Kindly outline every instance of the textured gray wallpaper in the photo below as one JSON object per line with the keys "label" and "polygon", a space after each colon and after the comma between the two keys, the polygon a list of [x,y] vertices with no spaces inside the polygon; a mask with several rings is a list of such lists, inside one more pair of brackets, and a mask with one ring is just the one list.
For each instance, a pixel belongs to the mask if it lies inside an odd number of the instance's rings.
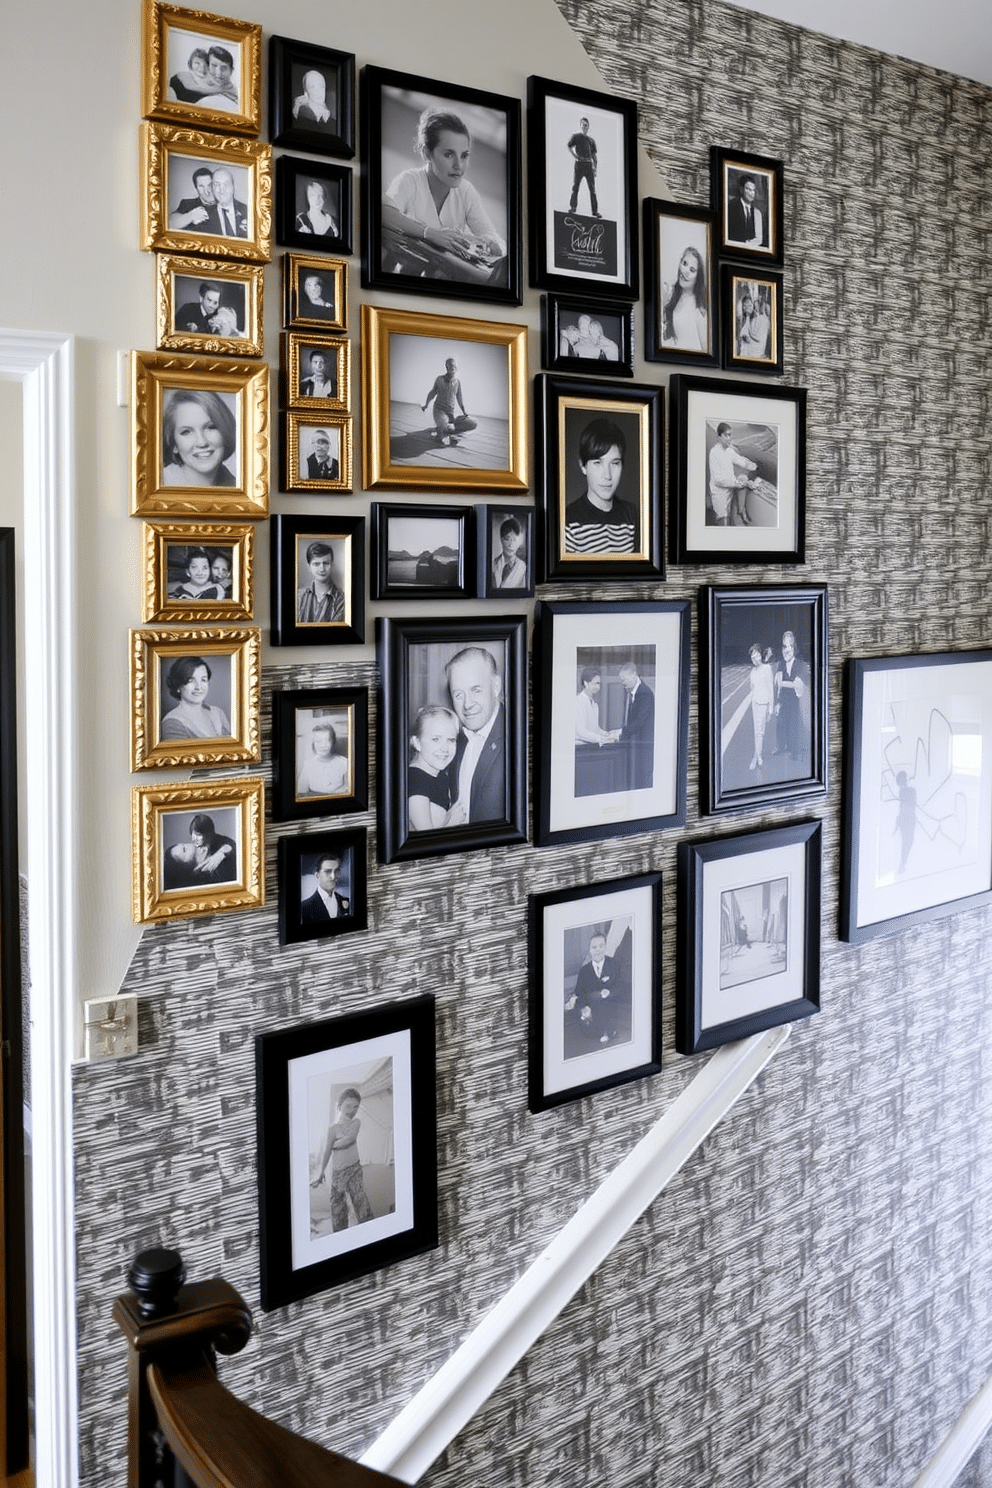
{"label": "textured gray wallpaper", "polygon": [[[707,201],[709,145],[736,145],[786,162],[786,379],[809,386],[808,565],[746,574],[756,582],[798,577],[831,585],[831,791],[815,812],[780,809],[713,824],[696,820],[696,718],[691,731],[689,834],[708,835],[820,814],[825,824],[822,1015],[799,1026],[783,1052],[423,1482],[430,1488],[588,1488],[904,1488],[992,1368],[991,912],[974,910],[855,950],[836,942],[840,818],[841,664],[845,656],[989,644],[990,395],[987,364],[992,216],[987,155],[992,95],[980,87],[703,0],[558,0],[612,90],[638,101],[642,139],[679,202]],[[255,1033],[431,990],[438,997],[441,1248],[269,1316],[256,1312],[257,1338],[223,1375],[250,1402],[333,1447],[356,1456],[438,1366],[703,1063],[674,1055],[674,834],[642,836],[557,852],[523,847],[385,868],[370,863],[370,933],[281,950],[277,944],[272,832],[268,835],[270,909],[146,931],[127,984],[142,997],[142,1055],[116,1065],[80,1066],[75,1073],[81,1433],[85,1488],[123,1484],[124,1353],[108,1309],[133,1250],[154,1241],[180,1246],[194,1277],[221,1272],[258,1307],[253,1044]],[[665,873],[664,1070],[658,1077],[532,1118],[526,1111],[526,903],[529,892],[650,868]],[[269,670],[266,687],[374,681],[371,666]],[[741,579],[742,570],[672,569],[658,597],[694,596],[698,583]],[[965,1485],[992,1483],[988,1452],[966,1470]]]}

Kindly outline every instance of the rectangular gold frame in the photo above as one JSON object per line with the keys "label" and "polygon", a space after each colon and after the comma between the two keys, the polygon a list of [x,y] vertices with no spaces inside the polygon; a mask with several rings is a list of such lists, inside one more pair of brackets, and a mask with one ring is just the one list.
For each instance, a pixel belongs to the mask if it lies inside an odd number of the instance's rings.
{"label": "rectangular gold frame", "polygon": [[[236,262],[206,262],[201,258],[159,254],[156,258],[157,286],[157,346],[159,350],[260,358],[263,353],[263,309],[264,269],[260,266]],[[177,302],[175,279],[177,274],[216,284],[222,291],[224,285],[243,285],[245,293],[245,327],[243,336],[229,336],[176,329]]]}
{"label": "rectangular gold frame", "polygon": [[[280,372],[284,406],[291,409],[350,412],[350,385],[351,349],[349,340],[305,332],[283,332],[280,344]],[[300,358],[305,346],[325,352],[328,360],[336,363],[336,385],[338,392],[336,397],[307,397],[301,395]]]}
{"label": "rectangular gold frame", "polygon": [[[142,18],[142,116],[147,118],[214,129],[224,133],[258,135],[260,126],[260,58],[262,27],[257,24],[238,21],[199,10],[189,10],[151,0],[145,0]],[[203,33],[238,46],[242,66],[238,101],[242,108],[233,111],[169,99],[166,95],[169,87],[168,32],[171,27]]]}
{"label": "rectangular gold frame", "polygon": [[[131,411],[133,471],[130,514],[142,516],[180,516],[265,517],[268,513],[269,483],[269,369],[267,364],[134,352],[132,356]],[[238,471],[234,485],[188,486],[168,485],[163,482],[162,440],[165,393],[177,390],[238,395],[237,443],[236,448]]]}
{"label": "rectangular gold frame", "polygon": [[[406,490],[439,490],[525,494],[529,486],[527,326],[378,308],[364,303],[361,308],[364,483],[367,489]],[[433,337],[446,343],[439,350],[440,364],[453,341],[500,346],[506,348],[509,420],[507,469],[503,471],[475,467],[446,469],[442,474],[430,467],[392,463],[390,448],[390,337],[403,335]]]}
{"label": "rectangular gold frame", "polygon": [[[305,255],[291,252],[282,256],[282,275],[284,324],[287,328],[310,327],[322,329],[327,332],[346,331],[348,318],[348,266],[345,260],[330,258],[323,255]],[[310,273],[331,277],[334,283],[334,313],[326,315],[314,313],[314,307],[310,306],[311,314],[307,313],[308,306],[300,291],[302,278]]]}
{"label": "rectangular gold frame", "polygon": [[[261,142],[148,123],[142,126],[141,147],[141,203],[140,248],[267,263],[271,256],[272,206],[272,181],[271,146]],[[212,167],[231,166],[249,171],[247,237],[242,238],[169,226],[169,173],[172,156],[198,160]]]}
{"label": "rectangular gold frame", "polygon": [[[130,631],[132,711],[131,728],[131,766],[133,771],[171,767],[196,767],[258,762],[260,758],[260,727],[259,716],[261,629],[204,628],[183,630],[134,630]],[[184,740],[163,740],[160,736],[160,701],[165,663],[191,658],[202,659],[210,672],[216,669],[219,658],[230,658],[230,736]]]}
{"label": "rectangular gold frame", "polygon": [[[294,411],[283,413],[282,448],[282,489],[288,492],[327,492],[350,493],[353,484],[352,423],[351,417]],[[311,479],[299,475],[301,430],[318,427],[339,430],[338,476],[336,480]]]}
{"label": "rectangular gold frame", "polygon": [[[248,620],[253,616],[254,568],[254,527],[249,523],[145,523],[143,527],[144,545],[144,581],[142,618],[144,622],[177,622],[184,625]],[[170,597],[168,579],[168,551],[170,544],[196,545],[208,549],[213,546],[231,547],[231,598],[219,600],[186,600]]]}
{"label": "rectangular gold frame", "polygon": [[[263,843],[264,784],[261,777],[227,779],[169,786],[136,786],[132,792],[133,879],[133,920],[139,924],[206,915],[224,911],[261,906],[264,902]],[[236,850],[240,866],[239,881],[166,889],[164,885],[165,819],[171,815],[203,812],[214,817],[231,809],[238,811]]]}

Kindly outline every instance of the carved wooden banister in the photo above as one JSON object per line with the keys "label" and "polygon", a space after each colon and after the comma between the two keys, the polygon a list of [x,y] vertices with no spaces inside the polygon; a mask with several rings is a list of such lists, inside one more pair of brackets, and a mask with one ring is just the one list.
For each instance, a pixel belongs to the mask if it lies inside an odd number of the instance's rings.
{"label": "carved wooden banister", "polygon": [[170,1454],[183,1468],[196,1488],[378,1488],[399,1481],[327,1450],[268,1420],[235,1398],[216,1378],[216,1353],[233,1354],[244,1348],[252,1332],[251,1312],[236,1290],[220,1279],[186,1285],[182,1259],[175,1251],[156,1249],[140,1253],[127,1274],[133,1294],[118,1297],[112,1313],[129,1342],[128,1392],[129,1396],[128,1488],[154,1488],[171,1480]]}

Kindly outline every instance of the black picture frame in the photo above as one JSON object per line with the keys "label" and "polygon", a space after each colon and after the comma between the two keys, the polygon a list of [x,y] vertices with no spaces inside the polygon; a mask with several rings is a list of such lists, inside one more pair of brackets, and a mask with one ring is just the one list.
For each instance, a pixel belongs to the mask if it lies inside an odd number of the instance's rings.
{"label": "black picture frame", "polygon": [[[365,629],[364,587],[365,541],[364,518],[280,514],[270,518],[271,611],[272,615],[271,644],[275,646],[317,646],[355,644],[364,641]],[[339,618],[309,619],[301,607],[302,594],[309,586],[300,584],[307,562],[306,549],[314,542],[330,547],[332,556],[332,582],[344,598],[339,608],[335,595],[327,610],[341,609]]]}
{"label": "black picture frame", "polygon": [[[658,199],[644,199],[642,210],[644,245],[645,309],[645,357],[650,361],[691,364],[698,367],[719,365],[720,353],[715,219],[712,210]],[[687,257],[695,264],[695,279],[691,279],[692,264],[683,274],[682,265]]]}
{"label": "black picture frame", "polygon": [[[283,247],[297,249],[308,254],[350,255],[353,250],[353,232],[352,169],[329,162],[285,155],[276,158],[276,243]],[[338,230],[321,232],[302,228],[297,224],[307,211],[310,182],[317,182],[324,190],[323,210]]]}
{"label": "black picture frame", "polygon": [[840,899],[840,939],[856,945],[992,901],[992,649],[847,660],[845,682],[843,841]]}
{"label": "black picture frame", "polygon": [[[272,732],[273,786],[271,794],[273,820],[285,821],[362,812],[368,810],[368,759],[369,747],[367,689],[338,687],[272,691]],[[343,767],[333,762],[338,759],[345,761]]]}
{"label": "black picture frame", "polygon": [[[806,518],[806,438],[807,392],[806,388],[673,373],[669,382],[669,555],[672,562],[682,564],[801,564],[805,562]],[[726,483],[730,479],[713,466],[723,425],[729,429],[733,473],[745,477],[738,497]],[[714,499],[714,480],[725,482],[716,502],[726,501],[721,522]],[[740,522],[741,510],[748,520]]]}
{"label": "black picture frame", "polygon": [[473,507],[390,503],[372,503],[370,595],[374,600],[453,600],[473,597],[475,584],[475,513]]}
{"label": "black picture frame", "polygon": [[[716,813],[826,795],[828,786],[828,590],[825,584],[744,587],[702,586],[699,596],[701,799],[703,812]],[[793,639],[790,657],[787,636]]]}
{"label": "black picture frame", "polygon": [[[365,828],[281,836],[277,839],[279,941],[281,946],[323,939],[367,929],[367,834]],[[331,915],[321,888],[336,907],[336,914]]]}
{"label": "black picture frame", "polygon": [[[690,600],[605,603],[539,602],[535,613],[535,841],[544,847],[681,827],[686,821],[691,613]],[[584,691],[596,709],[580,708],[580,696]],[[599,730],[617,738],[598,739]]]}
{"label": "black picture frame", "polygon": [[[492,617],[477,615],[448,619],[412,620],[381,616],[377,621],[377,648],[380,680],[378,752],[379,856],[384,863],[527,841],[527,615]],[[488,727],[475,768],[465,819],[432,824],[441,814],[463,815],[458,806],[459,770],[472,730],[463,719],[478,720],[483,713],[477,735]],[[425,780],[415,799],[426,804],[423,829],[411,822],[410,797],[413,753],[423,755],[433,775],[446,777],[437,788]],[[433,710],[421,723],[434,725],[436,738],[420,749],[412,742],[422,708]],[[451,673],[455,695],[448,691],[446,666],[457,658],[461,664],[460,674]],[[432,801],[426,790],[443,799]]]}
{"label": "black picture frame", "polygon": [[541,297],[542,368],[571,375],[586,373],[600,377],[607,375],[633,377],[634,333],[633,304],[592,301],[564,295],[548,294]]}
{"label": "black picture frame", "polygon": [[[545,373],[535,377],[535,413],[537,461],[544,516],[543,577],[544,581],[662,579],[665,575],[661,512],[662,470],[663,389],[657,386],[576,379]],[[590,480],[613,486],[609,498],[615,523],[578,520],[584,513],[593,517]],[[621,455],[619,480],[609,474],[616,461],[613,448]],[[620,435],[624,449],[614,441],[604,448],[611,433]],[[590,458],[582,462],[583,440],[589,444]],[[586,468],[592,459],[600,469],[595,474]],[[619,546],[629,541],[633,545],[626,552]]]}
{"label": "black picture frame", "polygon": [[781,376],[783,371],[783,313],[784,279],[783,273],[724,263],[721,267],[721,312],[723,365],[725,369],[757,375]]}
{"label": "black picture frame", "polygon": [[[269,38],[269,129],[271,142],[284,148],[351,159],[355,152],[354,134],[355,58],[353,54],[275,35]],[[325,86],[324,97],[307,100],[306,76],[311,70],[321,76]],[[332,84],[333,106],[326,102],[327,84]],[[322,107],[329,111],[325,121],[316,117]],[[302,100],[303,120],[297,107]]]}
{"label": "black picture frame", "polygon": [[661,997],[662,935],[661,912],[662,874],[653,872],[529,896],[529,1111],[535,1113],[657,1073],[662,1068]]}
{"label": "black picture frame", "polygon": [[[637,107],[631,100],[531,75],[527,86],[529,192],[530,282],[532,287],[568,293],[587,293],[635,301],[639,298],[637,199]],[[583,148],[571,142],[584,133],[594,141],[595,169],[575,153]],[[585,185],[589,194],[587,213],[578,211],[578,194]],[[598,164],[605,162],[609,168],[601,177]],[[588,119],[588,130],[581,131],[582,118]]]}
{"label": "black picture frame", "polygon": [[484,599],[497,599],[504,602],[533,596],[535,585],[535,521],[533,508],[513,508],[500,503],[482,503],[475,506],[476,551],[477,555],[477,597]]}
{"label": "black picture frame", "polygon": [[[782,160],[711,145],[710,154],[712,207],[718,222],[718,250],[720,254],[740,260],[760,262],[770,266],[782,266],[784,258],[783,231],[784,170]],[[747,238],[741,210],[742,198],[739,190],[750,177],[755,187],[752,205],[751,238]]]}
{"label": "black picture frame", "polygon": [[[362,286],[397,292],[517,305],[521,303],[521,106],[517,98],[374,66],[366,66],[361,75],[363,178],[362,215]],[[427,156],[410,148],[418,136],[420,118],[431,105],[467,123],[471,161],[469,173],[456,180],[444,208],[453,219],[442,224],[425,196]],[[443,229],[460,234],[458,251],[437,241]],[[402,198],[403,207],[384,200],[388,191]],[[396,223],[384,222],[383,207],[396,214]]]}
{"label": "black picture frame", "polygon": [[[261,1306],[267,1312],[438,1246],[435,1005],[432,997],[421,997],[260,1035],[255,1039]],[[325,1100],[329,1117],[338,1115],[348,1089],[356,1090],[368,1110],[374,1101],[376,1122],[364,1121],[356,1142],[363,1171],[359,1182],[372,1216],[351,1224],[358,1184],[344,1197],[346,1226],[334,1231],[330,1208],[334,1179],[311,1186],[311,1167],[318,1165],[327,1142],[320,1105]]]}
{"label": "black picture frame", "polygon": [[822,824],[815,820],[713,840],[678,844],[678,901],[676,1047],[680,1054],[692,1055],[818,1013],[820,1006],[820,921]]}

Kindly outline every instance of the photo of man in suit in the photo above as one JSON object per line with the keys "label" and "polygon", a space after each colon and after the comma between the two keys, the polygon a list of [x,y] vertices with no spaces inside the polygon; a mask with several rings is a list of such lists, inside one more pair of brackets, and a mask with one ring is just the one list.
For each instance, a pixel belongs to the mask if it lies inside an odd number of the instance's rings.
{"label": "photo of man in suit", "polygon": [[340,854],[326,853],[319,858],[315,869],[316,889],[308,898],[302,900],[300,907],[301,922],[305,924],[347,917],[351,914],[351,901],[336,890],[336,885],[341,874],[342,860]]}
{"label": "photo of man in suit", "polygon": [[619,741],[629,747],[629,788],[633,790],[651,788],[653,784],[655,702],[653,693],[640,678],[636,664],[629,660],[619,669],[619,679],[626,692],[624,723],[619,733]]}
{"label": "photo of man in suit", "polygon": [[767,247],[766,226],[762,210],[757,203],[757,182],[752,174],[742,174],[737,181],[737,196],[730,199],[727,206],[727,238],[729,242],[752,248]]}
{"label": "photo of man in suit", "polygon": [[203,225],[202,230],[226,237],[248,238],[248,209],[245,203],[236,199],[234,177],[229,169],[222,167],[213,171],[212,178],[214,204],[210,211],[211,215]]}
{"label": "photo of man in suit", "polygon": [[502,700],[502,685],[495,658],[487,648],[467,645],[446,663],[445,671],[452,707],[460,724],[454,759],[449,767],[452,799],[460,801],[466,808],[466,820],[471,823],[507,820],[508,813],[506,769],[506,715]]}

